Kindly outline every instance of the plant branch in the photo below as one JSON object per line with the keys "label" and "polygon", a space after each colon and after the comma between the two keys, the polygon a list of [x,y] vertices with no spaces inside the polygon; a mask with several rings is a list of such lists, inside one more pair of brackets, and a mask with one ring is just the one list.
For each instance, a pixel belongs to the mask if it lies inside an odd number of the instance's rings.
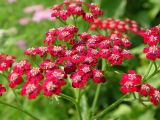
{"label": "plant branch", "polygon": [[65,99],[66,99],[74,104],[78,113],[79,117],[80,120],[82,120],[82,117],[79,105],[74,99],[74,98],[71,97],[67,95],[61,93],[60,96]]}
{"label": "plant branch", "polygon": [[104,109],[104,110],[99,113],[94,117],[95,119],[100,117],[107,113],[107,112],[111,110],[122,102],[124,98],[128,96],[128,94],[123,95],[120,99],[119,99],[108,107]]}
{"label": "plant branch", "polygon": [[28,112],[15,106],[9,104],[4,102],[0,101],[0,104],[5,105],[12,108],[22,112],[34,119],[37,120],[41,120],[39,119]]}

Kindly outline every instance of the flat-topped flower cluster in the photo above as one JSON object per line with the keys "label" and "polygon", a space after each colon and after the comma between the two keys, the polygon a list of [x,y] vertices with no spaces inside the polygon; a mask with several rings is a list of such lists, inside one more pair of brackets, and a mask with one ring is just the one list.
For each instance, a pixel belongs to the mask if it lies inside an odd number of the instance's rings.
{"label": "flat-topped flower cluster", "polygon": [[[160,49],[158,45],[160,38],[160,26],[157,26],[149,30],[145,30],[140,27],[138,23],[134,21],[129,19],[121,20],[110,18],[103,20],[96,17],[103,14],[102,10],[96,5],[92,3],[90,4],[84,2],[80,0],[73,1],[69,0],[65,0],[64,2],[54,7],[51,16],[55,17],[61,21],[66,26],[51,29],[47,32],[44,41],[44,46],[34,47],[30,48],[25,51],[25,55],[31,57],[36,64],[32,65],[30,61],[26,59],[24,59],[18,62],[15,62],[15,57],[8,55],[4,54],[0,54],[0,71],[2,72],[9,71],[8,77],[9,87],[15,88],[19,85],[22,85],[21,94],[23,96],[28,96],[29,99],[33,99],[37,97],[41,92],[46,96],[59,95],[63,86],[71,83],[73,88],[80,88],[84,87],[88,85],[88,81],[92,81],[97,84],[101,84],[107,81],[107,79],[105,76],[106,71],[97,67],[103,59],[107,64],[114,65],[121,65],[126,59],[130,59],[134,57],[129,48],[132,44],[128,37],[125,33],[128,31],[138,34],[144,37],[144,42],[150,46],[144,49],[144,53],[146,53],[147,58],[151,60],[155,60],[156,58],[160,58]],[[129,70],[127,74],[123,74],[120,82],[121,86],[121,91],[125,94],[129,92],[137,92],[141,95],[146,97],[148,96],[150,97],[150,101],[156,105],[160,102],[160,91],[147,83],[142,81],[142,76],[138,74],[133,70]],[[76,25],[66,25],[66,20],[72,16],[75,21],[80,15],[84,21],[87,21],[90,26],[90,30],[109,30],[108,34],[104,35],[100,34],[94,35],[88,32],[79,33],[79,29]],[[0,84],[0,97],[7,89]],[[41,62],[35,61],[41,57]],[[84,6],[90,10],[85,11]]]}

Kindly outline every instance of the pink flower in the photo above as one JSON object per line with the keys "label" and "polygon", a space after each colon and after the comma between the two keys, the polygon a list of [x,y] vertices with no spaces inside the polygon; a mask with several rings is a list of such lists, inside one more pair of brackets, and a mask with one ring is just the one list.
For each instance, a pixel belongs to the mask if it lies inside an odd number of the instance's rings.
{"label": "pink flower", "polygon": [[24,25],[28,24],[31,20],[30,18],[24,17],[26,18],[22,18],[18,20],[18,23],[22,25]]}
{"label": "pink flower", "polygon": [[19,47],[21,48],[19,49],[26,50],[27,48],[26,41],[24,40],[19,40],[15,42],[17,43],[15,44]]}
{"label": "pink flower", "polygon": [[6,0],[9,1],[7,2],[11,4],[16,2],[18,0]]}
{"label": "pink flower", "polygon": [[51,14],[52,10],[48,9],[44,10],[41,10],[37,11],[33,14],[32,21],[37,22],[37,23],[43,20],[48,20],[53,21],[54,20],[53,16],[51,19]]}
{"label": "pink flower", "polygon": [[41,5],[35,5],[31,6],[24,8],[24,12],[27,13],[38,12],[36,11],[41,11],[45,8]]}

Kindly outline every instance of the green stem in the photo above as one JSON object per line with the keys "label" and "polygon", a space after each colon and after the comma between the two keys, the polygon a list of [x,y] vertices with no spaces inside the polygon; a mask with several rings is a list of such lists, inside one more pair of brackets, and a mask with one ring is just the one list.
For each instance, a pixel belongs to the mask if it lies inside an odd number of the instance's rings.
{"label": "green stem", "polygon": [[76,101],[79,105],[80,102],[81,96],[81,89],[79,87],[77,90],[77,96]]}
{"label": "green stem", "polygon": [[134,99],[137,99],[135,93],[133,91],[133,95]]}
{"label": "green stem", "polygon": [[[102,84],[98,84],[96,90],[96,91],[92,105],[90,113],[90,116],[88,117],[92,118],[94,115],[95,110],[98,99],[100,92],[100,91]],[[106,63],[105,59],[102,59],[102,66],[101,67],[102,71],[105,71],[106,69]]]}
{"label": "green stem", "polygon": [[107,112],[111,110],[122,102],[124,98],[128,96],[128,94],[127,94],[125,95],[124,95],[119,99],[108,107],[104,109],[104,110],[99,113],[94,117],[95,119],[100,117],[107,113]]}
{"label": "green stem", "polygon": [[77,22],[77,17],[76,17],[73,15],[72,14],[73,18],[75,27],[77,27],[77,23],[76,20]]}
{"label": "green stem", "polygon": [[[21,106],[21,104],[16,93],[14,89],[11,88],[12,91],[15,97],[16,101],[19,106],[20,108]],[[7,80],[9,83],[8,78],[6,75],[2,74],[1,74],[6,80],[7,78]],[[9,74],[8,72],[7,74]]]}
{"label": "green stem", "polygon": [[17,95],[14,89],[12,89],[13,94],[14,93],[16,101],[20,108],[22,106],[20,101],[19,100]]}
{"label": "green stem", "polygon": [[83,120],[82,117],[79,104],[71,97],[67,95],[61,93],[60,96],[64,98],[65,99],[66,99],[74,104],[78,113],[79,117],[79,120]]}
{"label": "green stem", "polygon": [[160,70],[156,71],[154,71],[151,75],[147,77],[144,81],[145,82],[154,76],[158,73],[160,72]]}
{"label": "green stem", "polygon": [[153,65],[153,62],[151,60],[149,67],[149,68],[146,74],[143,79],[145,82],[146,76],[147,78],[149,74]]}
{"label": "green stem", "polygon": [[[77,17],[73,15],[72,15],[74,22],[75,27],[77,27]],[[75,33],[75,39],[77,39],[78,35],[77,37],[77,33]]]}
{"label": "green stem", "polygon": [[138,100],[143,106],[147,107],[147,105],[143,103],[143,101],[140,94],[139,95],[139,99]]}
{"label": "green stem", "polygon": [[93,116],[95,111],[96,104],[99,96],[101,85],[102,84],[98,84],[97,87],[95,95],[91,109],[91,114],[89,115]]}
{"label": "green stem", "polygon": [[68,24],[59,18],[58,19],[59,21],[65,25],[66,25]]}
{"label": "green stem", "polygon": [[37,120],[41,120],[39,119],[28,112],[15,106],[9,104],[4,102],[0,101],[0,104],[2,104],[17,110],[22,112],[34,119]]}
{"label": "green stem", "polygon": [[74,100],[75,99],[67,95],[61,93],[60,95],[61,97],[66,99],[74,104],[76,104],[76,101]]}
{"label": "green stem", "polygon": [[153,63],[155,67],[155,71],[159,70],[158,69],[157,65],[155,61],[153,61]]}

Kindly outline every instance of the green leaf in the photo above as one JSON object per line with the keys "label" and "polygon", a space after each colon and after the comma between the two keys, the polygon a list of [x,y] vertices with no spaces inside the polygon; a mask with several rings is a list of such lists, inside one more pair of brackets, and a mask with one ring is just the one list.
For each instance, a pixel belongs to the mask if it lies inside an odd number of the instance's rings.
{"label": "green leaf", "polygon": [[114,0],[114,2],[110,0],[102,0],[101,4],[101,8],[104,10],[106,16],[107,15],[109,17],[119,18],[120,17],[124,14],[127,2],[126,0]]}

